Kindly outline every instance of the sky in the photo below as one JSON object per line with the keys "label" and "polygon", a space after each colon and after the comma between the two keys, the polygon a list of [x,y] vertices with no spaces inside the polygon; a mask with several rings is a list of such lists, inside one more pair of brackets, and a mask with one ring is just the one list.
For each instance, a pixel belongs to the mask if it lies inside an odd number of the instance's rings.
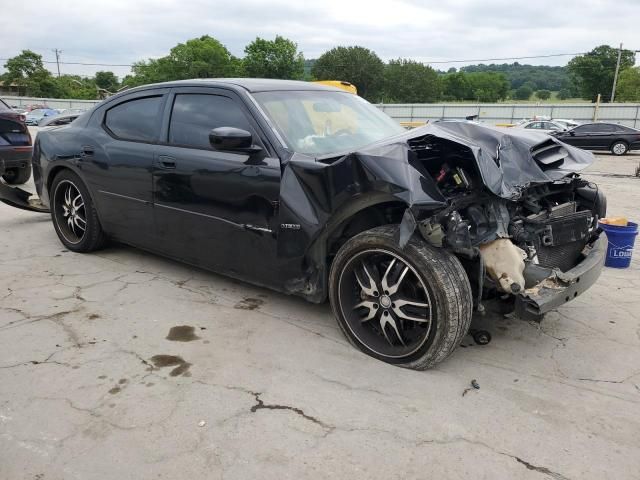
{"label": "sky", "polygon": [[[318,1],[282,0],[108,0],[31,0],[20,2],[1,0],[3,16],[0,25],[0,62],[0,72],[6,59],[28,48],[42,55],[45,61],[55,61],[54,48],[62,50],[60,61],[65,62],[127,64],[144,59],[161,57],[178,43],[207,34],[221,41],[236,56],[243,56],[244,46],[258,36],[269,39],[281,35],[295,41],[306,58],[315,58],[334,46],[360,45],[375,51],[382,59],[409,58],[428,63],[441,70],[478,62],[473,60],[587,52],[601,43],[640,51],[638,23],[640,16],[640,0],[564,0],[539,0],[526,2],[514,0],[368,0],[322,0]],[[100,70],[112,70],[120,77],[130,72],[129,67],[89,66],[61,64],[61,73],[91,75]],[[565,65],[572,56],[516,60],[521,63],[554,65]],[[47,67],[55,73],[55,63],[47,63]],[[485,63],[510,63],[515,60],[503,60]],[[450,62],[454,60],[472,60],[468,62]]]}

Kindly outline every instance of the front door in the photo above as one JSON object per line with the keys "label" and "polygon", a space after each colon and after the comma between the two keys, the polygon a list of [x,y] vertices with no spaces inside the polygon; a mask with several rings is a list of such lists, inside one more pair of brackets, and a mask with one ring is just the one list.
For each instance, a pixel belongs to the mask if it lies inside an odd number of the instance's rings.
{"label": "front door", "polygon": [[[159,246],[167,253],[190,263],[231,275],[270,285],[274,285],[278,202],[280,178],[280,164],[278,158],[270,154],[266,141],[261,137],[259,128],[239,98],[231,91],[206,88],[184,88],[176,90],[170,97],[166,109],[170,113],[163,129],[163,140],[157,148],[153,169],[154,208]],[[209,132],[217,127],[234,127],[252,132],[254,143],[262,147],[261,151],[253,154],[214,150],[209,143]]]}

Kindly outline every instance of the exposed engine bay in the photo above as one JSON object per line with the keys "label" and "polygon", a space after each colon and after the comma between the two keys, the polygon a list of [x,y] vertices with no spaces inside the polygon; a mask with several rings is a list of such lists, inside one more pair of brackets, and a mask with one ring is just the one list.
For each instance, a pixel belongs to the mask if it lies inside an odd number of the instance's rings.
{"label": "exposed engine bay", "polygon": [[[423,137],[408,142],[417,156],[418,168],[424,168],[434,180],[439,190],[446,199],[447,207],[424,219],[416,218],[416,226],[424,238],[432,245],[449,249],[462,258],[480,260],[477,274],[471,271],[470,278],[476,277],[475,287],[478,306],[482,299],[493,294],[525,294],[550,277],[559,278],[582,261],[599,235],[597,219],[606,215],[606,200],[597,187],[573,173],[551,182],[525,186],[509,199],[500,197],[487,190],[474,157],[469,149],[438,138]],[[543,171],[561,165],[568,152],[557,143],[549,142],[532,148],[532,154]]]}

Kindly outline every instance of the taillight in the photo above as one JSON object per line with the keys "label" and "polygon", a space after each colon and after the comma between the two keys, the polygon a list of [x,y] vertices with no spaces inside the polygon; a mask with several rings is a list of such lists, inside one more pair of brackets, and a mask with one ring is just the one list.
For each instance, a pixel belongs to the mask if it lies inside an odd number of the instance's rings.
{"label": "taillight", "polygon": [[25,122],[26,120],[26,116],[21,114],[19,117],[21,122]]}

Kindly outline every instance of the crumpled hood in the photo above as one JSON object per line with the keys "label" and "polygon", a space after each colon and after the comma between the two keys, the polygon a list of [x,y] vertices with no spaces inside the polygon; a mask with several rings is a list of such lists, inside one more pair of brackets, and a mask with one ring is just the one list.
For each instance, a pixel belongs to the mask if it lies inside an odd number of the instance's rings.
{"label": "crumpled hood", "polygon": [[490,127],[469,122],[452,122],[435,123],[409,131],[405,134],[361,149],[359,154],[378,156],[392,144],[423,140],[427,142],[431,139],[443,139],[468,148],[472,152],[482,179],[487,188],[496,195],[508,199],[518,198],[523,190],[531,185],[552,182],[583,169],[593,163],[595,157],[591,153],[566,144],[547,134],[519,129]]}

